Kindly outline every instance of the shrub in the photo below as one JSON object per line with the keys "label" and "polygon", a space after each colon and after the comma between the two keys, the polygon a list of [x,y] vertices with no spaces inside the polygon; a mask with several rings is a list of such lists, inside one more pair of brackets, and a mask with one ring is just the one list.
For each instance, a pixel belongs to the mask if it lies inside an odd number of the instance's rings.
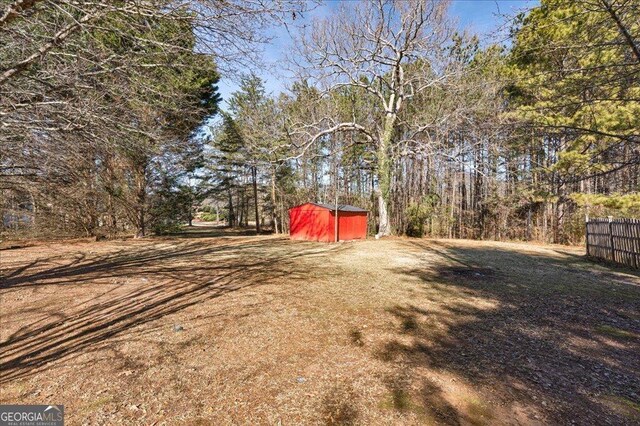
{"label": "shrub", "polygon": [[206,212],[199,214],[199,218],[203,221],[210,222],[216,221],[217,219],[217,217],[215,213]]}
{"label": "shrub", "polygon": [[430,194],[423,197],[423,199],[416,203],[411,203],[407,208],[405,212],[407,223],[405,233],[407,236],[416,237],[422,237],[425,233],[425,225],[430,216],[432,216],[434,212],[434,208],[437,202],[437,195],[433,194]]}

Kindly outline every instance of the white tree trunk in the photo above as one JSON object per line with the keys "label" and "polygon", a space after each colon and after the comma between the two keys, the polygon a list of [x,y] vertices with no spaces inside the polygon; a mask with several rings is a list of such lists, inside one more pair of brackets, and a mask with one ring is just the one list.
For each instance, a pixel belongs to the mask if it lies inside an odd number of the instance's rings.
{"label": "white tree trunk", "polygon": [[382,194],[379,190],[377,194],[379,213],[379,228],[378,232],[375,237],[377,239],[391,234],[390,230],[390,226],[387,208],[387,202]]}
{"label": "white tree trunk", "polygon": [[379,141],[377,151],[378,189],[377,193],[379,212],[379,229],[376,235],[376,240],[381,237],[391,235],[391,230],[390,221],[387,209],[388,204],[391,193],[391,157],[389,153],[389,147],[391,143],[396,119],[396,114],[391,113],[387,113],[384,124],[383,132]]}

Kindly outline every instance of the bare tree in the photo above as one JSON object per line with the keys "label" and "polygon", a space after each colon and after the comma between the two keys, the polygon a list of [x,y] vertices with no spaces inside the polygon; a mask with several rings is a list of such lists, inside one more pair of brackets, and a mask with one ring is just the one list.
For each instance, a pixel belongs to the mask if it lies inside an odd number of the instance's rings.
{"label": "bare tree", "polygon": [[353,131],[361,133],[375,145],[377,154],[377,194],[379,214],[379,236],[389,235],[391,231],[388,213],[394,138],[400,124],[398,119],[407,102],[430,87],[443,83],[450,74],[444,50],[450,35],[446,13],[448,5],[447,1],[395,0],[379,0],[342,5],[332,16],[314,22],[309,32],[301,34],[293,60],[301,72],[301,77],[318,83],[326,92],[347,86],[360,88],[372,95],[376,109],[372,123],[363,123],[356,120],[335,122],[323,121],[318,123],[315,134],[306,129],[310,136],[307,143],[312,143],[325,134],[342,131]]}
{"label": "bare tree", "polygon": [[[269,2],[246,0],[215,1],[211,0],[133,0],[124,2],[71,0],[9,0],[0,7],[0,187],[24,198],[34,192],[67,222],[70,216],[82,217],[75,228],[89,233],[103,222],[98,215],[83,212],[108,209],[114,223],[130,223],[141,235],[148,212],[148,178],[154,157],[166,146],[185,139],[201,122],[204,107],[193,90],[193,77],[200,71],[202,84],[214,92],[216,66],[229,74],[255,61],[263,43],[268,41],[266,27],[296,17],[310,5],[300,0],[284,0]],[[167,75],[175,75],[173,88],[160,83]],[[62,197],[63,187],[69,191]]]}

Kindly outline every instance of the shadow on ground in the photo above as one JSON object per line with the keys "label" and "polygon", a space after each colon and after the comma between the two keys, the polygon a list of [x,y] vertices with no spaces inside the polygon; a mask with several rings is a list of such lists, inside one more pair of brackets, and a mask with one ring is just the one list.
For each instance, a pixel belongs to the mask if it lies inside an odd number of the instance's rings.
{"label": "shadow on ground", "polygon": [[[399,410],[417,399],[422,410],[428,411],[440,422],[450,424],[495,422],[488,407],[516,402],[524,406],[534,407],[541,416],[540,421],[561,424],[640,424],[640,281],[636,272],[594,266],[581,257],[566,253],[532,254],[495,248],[477,247],[462,248],[438,242],[408,241],[407,245],[413,253],[436,252],[447,261],[413,269],[395,268],[394,273],[422,280],[422,296],[438,305],[438,310],[431,311],[415,304],[399,305],[389,310],[397,325],[397,337],[386,342],[375,354],[377,358],[399,366],[388,387]],[[416,383],[405,379],[424,367],[461,377],[478,389],[487,389],[486,401],[475,401],[464,410],[455,408],[442,398],[441,387],[427,381]],[[418,395],[412,390],[422,388]]]}
{"label": "shadow on ground", "polygon": [[[233,228],[222,225],[197,224],[193,226],[184,226],[181,231],[169,235],[170,238],[183,238],[187,239],[200,238],[231,237],[239,237],[256,236],[257,234],[254,227],[240,228]],[[267,229],[261,231],[260,235],[270,235],[272,234],[271,230]]]}
{"label": "shadow on ground", "polygon": [[[417,240],[368,241],[356,246],[292,242],[283,238],[239,236],[219,228],[203,228],[177,238],[151,239],[144,243],[128,242],[103,254],[86,250],[44,257],[26,264],[22,261],[2,264],[6,272],[0,288],[4,297],[24,297],[40,291],[53,299],[57,291],[66,295],[96,294],[94,299],[68,300],[65,307],[30,306],[23,303],[11,313],[16,318],[40,318],[13,328],[0,344],[0,385],[30,377],[82,355],[97,353],[121,334],[127,339],[144,339],[143,333],[165,326],[161,318],[234,292],[285,280],[291,284],[313,283],[318,273],[339,287],[346,281],[358,286],[364,299],[371,288],[398,297],[396,305],[384,311],[381,306],[345,319],[344,324],[386,316],[392,321],[393,330],[331,328],[328,335],[347,331],[347,344],[354,345],[366,364],[377,363],[379,378],[390,396],[374,409],[406,413],[430,423],[453,424],[531,423],[534,419],[546,424],[640,424],[640,281],[638,273],[590,264],[582,256],[548,250],[509,249],[509,245],[471,244]],[[365,394],[353,380],[323,391],[318,415],[328,424],[353,424],[367,417]],[[350,249],[367,252],[372,275],[361,275],[357,256],[342,258],[352,262],[343,270],[321,258]],[[499,416],[513,412],[499,409],[516,405],[527,410],[521,418]],[[451,395],[464,384],[471,387],[476,396]],[[440,377],[456,377],[460,383],[446,387]],[[409,256],[411,261],[389,266],[395,259]],[[368,347],[370,334],[380,346]],[[291,296],[285,289],[277,297]],[[345,281],[339,274],[352,274]]]}
{"label": "shadow on ground", "polygon": [[[90,352],[109,339],[124,332],[133,337],[137,326],[155,321],[163,317],[211,300],[228,293],[255,286],[268,284],[286,276],[289,281],[304,279],[307,271],[304,260],[323,255],[327,250],[327,246],[300,243],[294,246],[283,238],[223,240],[175,241],[171,244],[153,244],[127,247],[115,252],[99,255],[81,252],[70,258],[65,256],[41,259],[9,271],[5,276],[0,289],[6,295],[26,287],[34,287],[34,292],[50,286],[105,286],[94,300],[79,303],[69,300],[68,305],[55,307],[45,318],[23,325],[0,343],[0,384],[34,375],[52,361],[58,362],[83,352]],[[43,307],[31,307],[14,315],[27,317],[29,311],[43,311]]]}

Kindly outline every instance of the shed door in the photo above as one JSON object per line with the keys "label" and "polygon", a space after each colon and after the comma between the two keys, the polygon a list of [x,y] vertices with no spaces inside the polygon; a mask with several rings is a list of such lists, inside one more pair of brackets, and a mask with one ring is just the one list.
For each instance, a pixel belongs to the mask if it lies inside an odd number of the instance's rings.
{"label": "shed door", "polygon": [[367,220],[366,214],[353,212],[339,212],[339,219],[338,223],[339,227],[338,231],[340,240],[345,240],[362,239],[366,238]]}

